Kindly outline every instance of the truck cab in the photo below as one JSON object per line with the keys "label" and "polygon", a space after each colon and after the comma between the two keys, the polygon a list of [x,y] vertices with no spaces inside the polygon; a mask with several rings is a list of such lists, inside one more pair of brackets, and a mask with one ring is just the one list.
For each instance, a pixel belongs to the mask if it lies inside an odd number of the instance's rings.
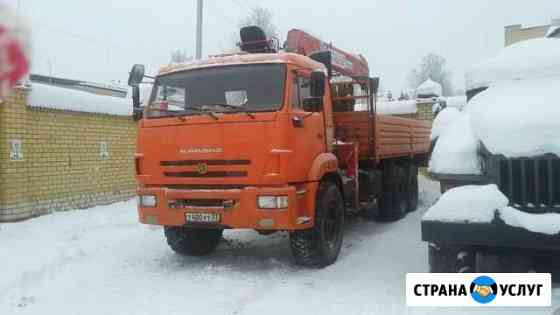
{"label": "truck cab", "polygon": [[[306,229],[313,225],[313,214],[305,209],[314,209],[314,191],[318,188],[315,180],[326,172],[336,170],[336,160],[332,154],[332,118],[324,65],[300,55],[289,53],[273,54],[248,54],[220,57],[187,65],[164,68],[155,79],[150,101],[144,111],[144,117],[139,123],[136,162],[140,196],[155,196],[156,205],[152,207],[140,207],[140,221],[146,223],[155,223],[170,226],[180,226],[186,223],[185,209],[196,207],[219,214],[220,226],[231,228],[247,228],[261,230],[289,230]],[[324,90],[311,97],[313,71],[322,73],[314,76]],[[213,223],[214,217],[203,223]]]}

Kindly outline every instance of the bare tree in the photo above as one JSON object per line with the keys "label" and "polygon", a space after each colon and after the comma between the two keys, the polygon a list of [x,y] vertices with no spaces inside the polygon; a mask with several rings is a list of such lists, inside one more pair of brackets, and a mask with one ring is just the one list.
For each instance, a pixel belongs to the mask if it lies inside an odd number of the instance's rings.
{"label": "bare tree", "polygon": [[193,59],[192,56],[188,56],[186,51],[185,50],[177,49],[178,50],[174,50],[171,54],[170,62],[173,63],[182,63],[190,61]]}
{"label": "bare tree", "polygon": [[261,7],[253,7],[247,16],[239,21],[238,25],[240,28],[243,27],[252,25],[260,27],[265,33],[269,37],[275,37],[278,35],[276,26],[272,23],[272,19],[273,15],[268,9]]}
{"label": "bare tree", "polygon": [[421,62],[418,69],[412,69],[407,78],[410,87],[414,89],[428,79],[430,79],[441,84],[442,86],[444,96],[449,96],[454,94],[453,86],[451,80],[452,72],[446,69],[446,60],[444,57],[431,53],[422,58]]}

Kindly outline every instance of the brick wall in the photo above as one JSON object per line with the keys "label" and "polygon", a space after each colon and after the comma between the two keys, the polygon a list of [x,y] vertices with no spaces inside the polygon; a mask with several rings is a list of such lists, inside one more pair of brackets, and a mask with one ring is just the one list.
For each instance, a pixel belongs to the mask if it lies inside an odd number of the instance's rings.
{"label": "brick wall", "polygon": [[[13,91],[0,106],[0,221],[12,221],[24,219],[57,210],[88,207],[124,199],[133,195],[135,186],[133,174],[134,168],[133,154],[135,149],[135,138],[136,126],[130,117],[117,116],[102,114],[82,113],[26,106],[29,89],[21,88]],[[21,142],[21,156],[10,158],[10,142]],[[102,146],[107,149],[108,156],[100,154]]]}
{"label": "brick wall", "polygon": [[417,112],[412,114],[398,114],[393,116],[395,116],[414,119],[427,120],[433,121],[434,117],[434,116],[432,108],[434,103],[430,103],[417,103]]}
{"label": "brick wall", "polygon": [[433,108],[433,103],[421,103],[417,104],[417,113],[416,118],[422,120],[433,120],[434,116],[432,106]]}

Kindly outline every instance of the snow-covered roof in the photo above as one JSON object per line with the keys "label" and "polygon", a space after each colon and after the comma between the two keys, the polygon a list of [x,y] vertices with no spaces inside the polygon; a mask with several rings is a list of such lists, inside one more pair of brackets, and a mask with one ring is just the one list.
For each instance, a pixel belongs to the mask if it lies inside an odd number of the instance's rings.
{"label": "snow-covered roof", "polygon": [[99,95],[87,92],[37,83],[33,82],[28,100],[29,106],[35,107],[48,108],[72,111],[83,112],[106,114],[124,116],[128,116],[132,115],[132,104],[130,99],[110,96]]}
{"label": "snow-covered roof", "polygon": [[468,90],[489,86],[493,82],[522,79],[544,77],[556,75],[560,75],[560,40],[555,38],[540,38],[519,42],[505,48],[494,57],[473,66],[467,71],[466,78],[466,86]]}
{"label": "snow-covered roof", "polygon": [[459,110],[463,109],[467,103],[467,97],[464,95],[458,95],[460,96],[445,97],[446,105],[449,108],[455,108]]}
{"label": "snow-covered roof", "polygon": [[417,104],[415,100],[405,100],[401,101],[378,101],[376,105],[376,110],[378,114],[393,115],[413,114],[417,113]]}
{"label": "snow-covered roof", "polygon": [[416,92],[417,95],[432,95],[441,96],[442,94],[442,85],[430,79],[425,80],[420,86],[417,87]]}
{"label": "snow-covered roof", "polygon": [[560,95],[559,91],[560,83],[560,76],[534,79],[508,81],[494,83],[486,90],[478,94],[469,102],[464,111],[470,115],[472,128],[477,138],[483,142],[489,151],[495,154],[502,154],[508,157],[529,157],[549,153],[553,153],[560,156]]}

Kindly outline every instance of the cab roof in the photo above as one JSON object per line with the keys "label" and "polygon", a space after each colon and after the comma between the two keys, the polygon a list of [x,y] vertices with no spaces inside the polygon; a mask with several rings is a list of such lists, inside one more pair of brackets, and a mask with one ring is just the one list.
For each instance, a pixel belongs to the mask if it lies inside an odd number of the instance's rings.
{"label": "cab roof", "polygon": [[280,63],[297,65],[306,68],[313,70],[321,70],[326,71],[326,67],[321,63],[315,61],[306,56],[300,55],[300,54],[280,52],[281,53],[276,53],[250,54],[244,53],[229,55],[215,57],[211,57],[207,59],[199,60],[192,62],[172,65],[164,67],[159,71],[158,75],[162,75],[169,74],[181,71],[220,66],[232,65],[255,64]]}

